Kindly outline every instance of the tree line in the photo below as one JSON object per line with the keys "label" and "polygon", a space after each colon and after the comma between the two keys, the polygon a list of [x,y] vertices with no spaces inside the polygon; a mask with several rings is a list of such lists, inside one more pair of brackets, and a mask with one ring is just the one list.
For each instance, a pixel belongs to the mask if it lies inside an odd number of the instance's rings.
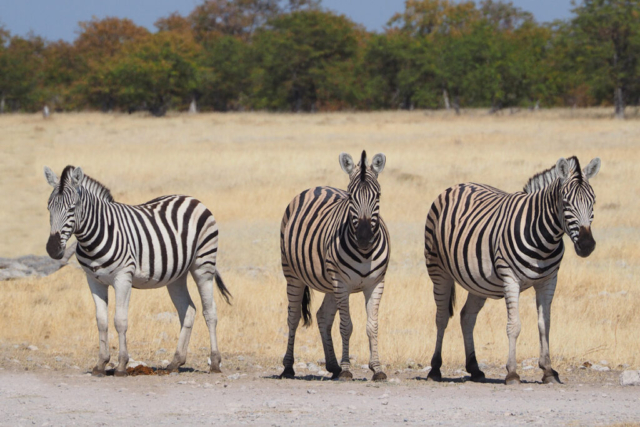
{"label": "tree line", "polygon": [[333,111],[337,110],[422,109],[484,107],[495,111],[505,108],[531,108],[561,106],[614,106],[617,117],[624,117],[625,105],[639,105],[640,93],[640,0],[584,0],[575,6],[570,19],[538,24],[530,13],[503,1],[406,0],[404,10],[391,17],[383,32],[371,32],[346,17],[322,8],[320,0],[204,0],[187,17],[175,13],[157,20],[154,33],[128,19],[108,18],[80,22],[77,38],[72,42],[46,40],[36,35],[19,37],[0,27],[0,111],[37,111],[45,105],[56,111],[91,109],[126,111],[146,110],[161,116],[169,109],[184,110],[195,104],[201,110]]}

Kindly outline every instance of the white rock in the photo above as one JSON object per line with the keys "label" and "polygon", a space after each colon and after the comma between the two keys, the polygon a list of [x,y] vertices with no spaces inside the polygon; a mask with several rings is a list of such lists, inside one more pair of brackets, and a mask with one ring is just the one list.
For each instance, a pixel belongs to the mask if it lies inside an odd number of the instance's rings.
{"label": "white rock", "polygon": [[238,356],[237,359],[239,361],[243,361],[245,360],[244,356]]}
{"label": "white rock", "polygon": [[610,368],[606,366],[602,366],[597,364],[593,364],[591,367],[592,370],[603,372],[610,371]]}
{"label": "white rock", "polygon": [[241,375],[240,373],[237,373],[227,376],[228,379],[235,380],[239,379]]}
{"label": "white rock", "polygon": [[309,371],[313,372],[317,372],[321,369],[314,363],[311,362],[306,365],[306,366]]}
{"label": "white rock", "polygon": [[608,365],[608,361],[606,360],[602,360],[599,362],[600,364],[601,365],[607,366]]}
{"label": "white rock", "polygon": [[529,365],[525,366],[521,369],[524,370],[529,370],[534,369],[534,367]]}
{"label": "white rock", "polygon": [[369,369],[368,365],[364,365],[364,364],[359,367],[364,370],[368,370]]}
{"label": "white rock", "polygon": [[307,368],[307,364],[304,362],[298,362],[296,365],[297,368],[301,369],[305,369]]}
{"label": "white rock", "polygon": [[317,371],[317,374],[321,376],[324,376],[328,374],[329,372],[324,370],[321,370]]}
{"label": "white rock", "polygon": [[318,365],[326,365],[326,361],[325,358],[321,358],[323,359],[319,359],[317,362]]}
{"label": "white rock", "polygon": [[161,365],[164,369],[165,368],[170,364],[170,361],[165,359],[161,361]]}
{"label": "white rock", "polygon": [[312,390],[311,389],[307,390],[307,393],[310,394],[316,394],[317,392],[316,390]]}
{"label": "white rock", "polygon": [[27,348],[28,350],[33,351],[37,351],[38,349],[38,347],[34,345],[29,345]]}
{"label": "white rock", "polygon": [[620,384],[623,386],[640,386],[640,370],[627,370],[622,372],[620,376]]}
{"label": "white rock", "polygon": [[273,401],[269,401],[265,402],[265,406],[271,408],[276,408],[277,406],[277,401],[271,400]]}

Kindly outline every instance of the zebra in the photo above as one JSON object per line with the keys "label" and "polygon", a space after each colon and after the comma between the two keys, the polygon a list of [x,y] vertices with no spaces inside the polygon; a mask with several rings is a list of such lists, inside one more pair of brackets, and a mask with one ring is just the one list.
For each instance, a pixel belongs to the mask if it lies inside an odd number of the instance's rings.
{"label": "zebra", "polygon": [[455,281],[469,292],[466,302],[461,312],[461,322],[466,358],[466,370],[471,376],[471,381],[481,381],[486,377],[478,365],[474,348],[473,331],[477,316],[487,298],[505,298],[508,315],[507,332],[509,343],[506,384],[519,384],[520,379],[516,371],[516,341],[521,328],[518,307],[519,293],[530,287],[535,288],[540,342],[539,367],[544,371],[542,383],[560,383],[558,373],[552,368],[549,353],[550,308],[556,286],[558,269],[564,253],[563,234],[568,234],[579,257],[588,257],[596,246],[591,231],[595,194],[589,182],[600,170],[601,160],[595,157],[582,171],[577,157],[559,159],[555,166],[533,176],[522,191],[511,194],[486,185],[470,183],[460,184],[444,191],[433,203],[427,216],[425,230],[425,258],[437,308],[436,320],[437,338],[428,379],[437,381],[441,380],[441,354],[443,335],[454,309]]}
{"label": "zebra", "polygon": [[[387,378],[379,362],[378,347],[378,310],[384,287],[384,279],[389,260],[389,235],[386,226],[379,213],[379,204],[381,192],[377,177],[384,169],[386,158],[384,154],[378,154],[373,157],[371,166],[367,165],[366,151],[363,151],[357,167],[351,156],[345,153],[340,154],[339,161],[343,171],[349,175],[350,181],[347,191],[329,187],[317,187],[304,191],[294,198],[285,210],[280,232],[282,267],[287,284],[289,335],[287,349],[283,361],[284,369],[280,378],[292,378],[296,375],[293,368],[295,334],[302,314],[305,326],[311,325],[310,302],[310,288],[325,294],[323,302],[316,316],[323,344],[327,370],[333,374],[333,379],[349,380],[353,378],[350,368],[349,341],[353,328],[349,311],[349,294],[356,292],[364,292],[367,317],[366,328],[370,346],[370,359],[369,368],[374,372],[373,381],[381,381]],[[342,338],[342,361],[338,364],[333,346],[331,331],[337,309],[340,313],[340,330]]]}
{"label": "zebra", "polygon": [[76,257],[86,274],[88,283],[94,299],[99,337],[99,360],[91,374],[104,377],[106,365],[110,359],[108,343],[108,287],[113,285],[116,300],[115,325],[119,338],[119,363],[115,371],[115,376],[127,376],[126,366],[129,360],[126,341],[129,302],[132,288],[151,289],[166,286],[172,301],[178,311],[181,328],[176,353],[166,370],[175,371],[185,363],[188,345],[195,318],[195,308],[187,288],[187,273],[190,272],[198,288],[211,341],[211,359],[210,372],[219,374],[221,358],[216,338],[217,313],[213,293],[213,279],[228,304],[230,295],[216,267],[218,240],[218,226],[211,212],[200,202],[192,197],[177,195],[160,197],[141,205],[133,206],[115,202],[108,188],[83,173],[80,167],[66,166],[59,179],[49,167],[44,168],[46,180],[54,188],[48,202],[50,217],[50,234],[46,247],[48,254],[55,259],[61,259],[70,236],[75,234],[77,241]]}

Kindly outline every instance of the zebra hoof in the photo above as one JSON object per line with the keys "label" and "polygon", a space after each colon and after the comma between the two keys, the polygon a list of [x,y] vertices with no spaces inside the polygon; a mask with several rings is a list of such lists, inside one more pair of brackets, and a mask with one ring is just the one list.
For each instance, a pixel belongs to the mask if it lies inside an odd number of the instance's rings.
{"label": "zebra hoof", "polygon": [[92,376],[97,377],[102,377],[106,376],[106,372],[105,369],[100,369],[96,366],[97,367],[94,367],[91,373]]}
{"label": "zebra hoof", "polygon": [[295,377],[295,372],[293,368],[291,367],[285,367],[284,371],[282,373],[279,377],[281,379],[294,379]]}
{"label": "zebra hoof", "polygon": [[559,379],[559,375],[555,370],[551,369],[550,372],[545,372],[542,379],[543,384],[561,384],[560,380]]}
{"label": "zebra hoof", "polygon": [[331,372],[332,374],[332,378],[330,379],[334,380],[338,379],[342,371],[342,370],[339,366],[337,369],[333,369],[328,372]]}
{"label": "zebra hoof", "polygon": [[380,371],[379,372],[375,372],[372,378],[372,381],[385,381],[387,380],[387,376],[384,372]]}
{"label": "zebra hoof", "polygon": [[482,382],[484,381],[486,377],[483,371],[477,371],[472,373],[471,374],[470,380],[473,382]]}
{"label": "zebra hoof", "polygon": [[343,370],[338,376],[338,380],[343,381],[349,381],[353,379],[353,375],[350,371],[346,370]]}
{"label": "zebra hoof", "polygon": [[519,376],[516,372],[512,372],[507,375],[505,379],[505,384],[508,385],[516,385],[521,384],[521,381]]}
{"label": "zebra hoof", "polygon": [[210,373],[221,373],[220,365],[221,361],[221,356],[219,352],[212,352],[210,358],[211,362],[210,367]]}
{"label": "zebra hoof", "polygon": [[125,368],[125,370],[120,370],[116,369],[114,372],[114,376],[119,377],[127,377],[128,375],[128,374]]}
{"label": "zebra hoof", "polygon": [[439,369],[432,369],[429,373],[427,377],[427,381],[431,381],[438,382],[442,381],[442,378],[441,373]]}

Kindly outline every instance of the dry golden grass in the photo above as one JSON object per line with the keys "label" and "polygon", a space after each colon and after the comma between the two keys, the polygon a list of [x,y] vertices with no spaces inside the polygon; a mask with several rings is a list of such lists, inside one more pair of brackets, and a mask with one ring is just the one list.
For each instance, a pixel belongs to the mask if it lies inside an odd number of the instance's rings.
{"label": "dry golden grass", "polygon": [[[479,110],[457,117],[448,113],[400,112],[297,115],[264,113],[179,115],[163,118],[92,113],[56,115],[45,121],[38,115],[0,115],[0,198],[0,256],[43,254],[49,227],[46,203],[50,190],[41,171],[45,164],[60,172],[66,164],[81,165],[86,173],[110,187],[117,201],[136,204],[164,194],[182,193],[198,197],[212,210],[221,228],[219,267],[234,297],[231,307],[219,303],[219,339],[223,357],[242,353],[276,366],[286,347],[286,285],[280,270],[279,225],[284,208],[298,192],[318,184],[345,188],[348,180],[338,165],[338,154],[343,150],[355,156],[363,149],[387,154],[387,168],[379,178],[383,189],[381,212],[391,231],[392,257],[380,314],[380,341],[382,362],[399,365],[410,359],[428,365],[435,341],[435,307],[422,253],[424,220],[432,200],[447,187],[465,180],[486,183],[510,191],[519,191],[531,175],[554,164],[560,156],[578,155],[584,164],[598,155],[604,163],[593,183],[598,199],[593,227],[598,249],[589,259],[579,259],[570,248],[564,257],[552,313],[551,350],[556,363],[608,360],[610,364],[640,366],[640,286],[637,282],[640,233],[640,210],[638,178],[640,121],[612,121],[607,110],[557,110],[492,117]],[[93,302],[82,272],[68,267],[49,277],[0,283],[0,338],[7,352],[8,344],[28,342],[40,346],[49,355],[63,354],[88,367],[98,354]],[[128,335],[132,357],[156,363],[172,354],[178,336],[178,321],[157,321],[158,312],[175,312],[165,289],[133,292]],[[506,311],[503,300],[489,302],[479,316],[476,331],[478,359],[501,365],[507,358]],[[538,338],[533,289],[522,294],[521,314],[524,329],[518,342],[518,360],[538,356]],[[351,348],[359,364],[368,362],[363,296],[356,293],[352,298],[354,329]],[[458,313],[449,324],[444,345],[445,365],[462,364],[464,355]],[[296,355],[304,361],[314,361],[323,356],[320,338],[314,322],[313,328],[299,330]],[[203,318],[198,317],[191,340],[189,365],[204,362],[209,338]],[[462,307],[465,292],[458,286],[458,307]],[[110,327],[111,345],[118,346],[114,327]],[[333,341],[341,348],[336,324]],[[322,298],[316,293],[313,305],[316,310]],[[155,355],[160,347],[168,349],[166,355]],[[190,281],[192,297],[198,298]]]}

